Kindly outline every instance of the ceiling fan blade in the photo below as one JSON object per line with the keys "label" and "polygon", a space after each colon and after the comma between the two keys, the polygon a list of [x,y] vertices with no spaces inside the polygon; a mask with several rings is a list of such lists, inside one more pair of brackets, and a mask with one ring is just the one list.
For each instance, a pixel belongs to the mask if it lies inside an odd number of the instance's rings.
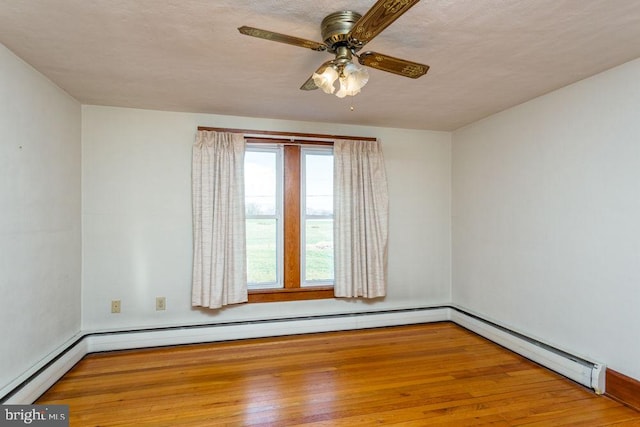
{"label": "ceiling fan blade", "polygon": [[372,40],[377,35],[419,1],[420,0],[378,0],[378,2],[359,19],[351,30],[348,36],[349,40],[355,45],[360,47]]}
{"label": "ceiling fan blade", "polygon": [[[313,90],[318,89],[318,87],[315,83],[313,79],[313,75],[307,79],[307,81],[299,88],[302,90]],[[329,60],[331,61],[327,61],[320,66],[315,72],[315,74],[319,74],[323,73],[326,68],[330,65],[332,64],[333,60]]]}
{"label": "ceiling fan blade", "polygon": [[283,43],[310,49],[316,51],[324,51],[328,48],[325,44],[292,36],[261,29],[246,26],[238,27],[239,33],[246,35]]}
{"label": "ceiling fan blade", "polygon": [[429,66],[397,58],[374,52],[366,52],[359,55],[358,59],[361,64],[370,67],[415,79],[427,73]]}
{"label": "ceiling fan blade", "polygon": [[312,76],[307,79],[307,81],[299,88],[302,90],[314,90],[318,89],[318,88],[313,79],[313,76]]}

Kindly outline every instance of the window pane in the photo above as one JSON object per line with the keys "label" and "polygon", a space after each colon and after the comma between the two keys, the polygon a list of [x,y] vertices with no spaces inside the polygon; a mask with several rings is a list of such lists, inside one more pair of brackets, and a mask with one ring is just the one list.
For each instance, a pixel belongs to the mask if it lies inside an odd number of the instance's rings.
{"label": "window pane", "polygon": [[309,286],[332,283],[334,278],[333,250],[333,157],[329,150],[320,153],[310,150],[305,152],[303,168],[304,172],[304,198],[303,202],[304,208],[303,216],[304,220],[303,263],[303,286]]}
{"label": "window pane", "polygon": [[333,155],[328,155],[305,154],[305,215],[333,215]]}
{"label": "window pane", "polygon": [[[325,282],[333,282],[334,278],[333,227],[333,219],[307,219],[305,230],[305,278],[304,282],[320,281]],[[305,283],[308,285],[313,285],[313,283]]]}
{"label": "window pane", "polygon": [[[269,285],[276,286],[277,282],[277,223],[276,219],[246,219],[246,226],[247,275],[249,287],[269,287]],[[260,284],[260,286],[251,286],[251,284]]]}
{"label": "window pane", "polygon": [[276,215],[276,193],[277,187],[276,174],[277,176],[276,156],[276,152],[250,151],[245,151],[245,207],[247,216],[258,215]]}

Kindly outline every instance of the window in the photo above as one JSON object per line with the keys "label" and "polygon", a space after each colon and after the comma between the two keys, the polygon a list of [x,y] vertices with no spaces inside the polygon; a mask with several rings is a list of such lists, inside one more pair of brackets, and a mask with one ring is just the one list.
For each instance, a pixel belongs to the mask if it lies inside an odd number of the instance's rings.
{"label": "window", "polygon": [[288,141],[273,141],[257,143],[247,138],[245,157],[245,190],[247,269],[249,301],[253,302],[327,298],[333,298],[333,153],[331,144],[292,144]]}
{"label": "window", "polygon": [[253,148],[245,151],[245,200],[246,222],[247,279],[249,289],[262,288],[278,288],[282,282],[282,266],[279,261],[282,257],[282,221],[281,158],[281,151],[276,148]]}
{"label": "window", "polygon": [[333,254],[333,160],[332,151],[325,149],[308,149],[302,148],[302,220],[303,224],[301,228],[302,254],[302,286],[313,286],[319,284],[333,284],[334,275]]}

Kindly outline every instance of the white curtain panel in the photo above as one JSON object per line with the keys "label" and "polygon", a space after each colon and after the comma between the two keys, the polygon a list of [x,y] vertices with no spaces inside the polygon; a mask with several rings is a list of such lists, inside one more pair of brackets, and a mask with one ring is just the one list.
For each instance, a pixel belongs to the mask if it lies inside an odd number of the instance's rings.
{"label": "white curtain panel", "polygon": [[335,140],[334,145],[334,220],[335,278],[334,292],[336,297],[349,297],[378,298],[386,295],[387,281],[388,224],[389,209],[387,181],[381,144],[377,141],[359,141]]}
{"label": "white curtain panel", "polygon": [[245,144],[243,135],[209,131],[198,131],[192,154],[192,192],[194,244],[192,286],[192,305],[213,308],[219,308],[225,305],[246,302],[248,298],[246,272],[244,185],[244,156]]}

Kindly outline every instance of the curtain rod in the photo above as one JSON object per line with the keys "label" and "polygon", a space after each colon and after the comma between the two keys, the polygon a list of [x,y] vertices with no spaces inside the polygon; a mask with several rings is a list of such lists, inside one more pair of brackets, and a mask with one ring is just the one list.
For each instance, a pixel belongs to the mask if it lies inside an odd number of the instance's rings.
{"label": "curtain rod", "polygon": [[337,139],[348,140],[353,140],[376,141],[376,138],[369,137],[349,136],[339,135],[317,134],[309,133],[287,132],[254,130],[241,129],[223,128],[199,126],[197,130],[222,132],[241,133],[248,137],[254,136],[265,135],[280,137],[284,137],[292,140],[296,138],[313,138],[316,140],[333,140]]}
{"label": "curtain rod", "polygon": [[273,144],[291,146],[332,146],[334,145],[333,141],[318,138],[310,139],[291,138],[261,137],[245,134],[245,140],[247,143],[260,144]]}

